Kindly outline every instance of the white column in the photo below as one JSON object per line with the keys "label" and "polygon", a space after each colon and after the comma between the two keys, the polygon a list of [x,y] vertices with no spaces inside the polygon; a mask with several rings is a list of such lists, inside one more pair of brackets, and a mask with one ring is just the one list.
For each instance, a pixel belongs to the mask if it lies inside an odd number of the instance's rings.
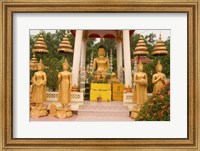
{"label": "white column", "polygon": [[120,39],[121,40],[117,40],[117,72],[118,78],[122,84],[123,81],[123,76],[121,71],[122,67],[122,56],[123,58],[122,53],[122,40]]}
{"label": "white column", "polygon": [[125,80],[125,87],[129,87],[129,85],[132,89],[132,81],[131,66],[131,61],[130,46],[130,41],[129,30],[123,30],[123,44],[124,60],[124,64]]}
{"label": "white column", "polygon": [[72,87],[75,86],[80,86],[78,85],[79,73],[80,60],[81,50],[82,44],[83,30],[76,30],[75,39],[75,45],[74,50],[73,61],[72,76]]}
{"label": "white column", "polygon": [[83,66],[83,62],[85,65],[86,61],[86,51],[87,43],[87,39],[85,39],[82,41],[82,45],[81,56],[81,67]]}

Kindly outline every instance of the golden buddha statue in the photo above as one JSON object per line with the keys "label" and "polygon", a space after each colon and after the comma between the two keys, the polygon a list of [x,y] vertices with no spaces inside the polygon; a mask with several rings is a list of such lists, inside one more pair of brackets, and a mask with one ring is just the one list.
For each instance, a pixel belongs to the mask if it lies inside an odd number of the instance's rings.
{"label": "golden buddha statue", "polygon": [[153,93],[155,93],[159,92],[164,85],[166,81],[166,77],[164,73],[162,73],[162,66],[159,60],[156,66],[156,72],[153,76],[152,78],[152,82],[154,85],[153,89]]}
{"label": "golden buddha statue", "polygon": [[43,70],[44,65],[43,64],[41,58],[40,60],[37,67],[38,69],[38,71],[34,73],[34,74],[31,81],[32,83],[31,90],[32,88],[31,97],[31,103],[35,103],[39,106],[42,106],[42,104],[45,100],[46,102],[46,83],[47,81],[46,74]]}
{"label": "golden buddha statue", "polygon": [[[30,97],[32,105],[29,107],[31,107],[31,111],[30,114],[32,118],[36,118],[46,116],[48,115],[47,106],[42,104],[44,103],[42,102],[46,101],[46,84],[47,80],[46,78],[46,74],[43,70],[44,65],[43,64],[41,58],[40,61],[37,65],[37,67],[38,71],[34,73],[34,74],[31,80],[32,84],[31,83],[31,88]],[[34,104],[36,105],[33,105]]]}
{"label": "golden buddha statue", "polygon": [[105,48],[101,45],[98,49],[98,57],[94,58],[93,65],[93,69],[96,70],[96,74],[95,77],[96,81],[100,81],[101,80],[105,81],[106,79],[106,74],[109,68],[109,59],[105,57]]}
{"label": "golden buddha statue", "polygon": [[66,58],[63,64],[63,71],[58,73],[58,81],[59,85],[58,98],[58,102],[59,100],[62,104],[63,105],[68,105],[69,101],[70,103],[71,96],[72,80],[72,75],[68,70],[69,66]]}
{"label": "golden buddha statue", "polygon": [[147,75],[144,71],[143,73],[143,65],[141,61],[140,61],[138,65],[138,72],[134,74],[134,79],[133,77],[135,85],[134,90],[134,101],[137,103],[135,104],[142,105],[147,101]]}
{"label": "golden buddha statue", "polygon": [[72,75],[68,70],[69,66],[66,58],[63,64],[63,71],[58,73],[58,80],[59,86],[58,97],[58,101],[61,102],[62,106],[57,112],[55,116],[59,118],[71,117],[72,115],[72,113],[70,107],[68,105],[71,100],[72,81]]}

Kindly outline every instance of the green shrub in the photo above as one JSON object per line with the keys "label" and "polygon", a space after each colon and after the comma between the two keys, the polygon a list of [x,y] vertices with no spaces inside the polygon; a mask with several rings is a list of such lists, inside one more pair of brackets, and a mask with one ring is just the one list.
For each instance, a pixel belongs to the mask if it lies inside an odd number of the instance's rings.
{"label": "green shrub", "polygon": [[154,94],[149,99],[143,106],[138,114],[138,115],[135,120],[138,121],[169,121],[170,119],[170,82],[167,82],[164,86],[161,91]]}

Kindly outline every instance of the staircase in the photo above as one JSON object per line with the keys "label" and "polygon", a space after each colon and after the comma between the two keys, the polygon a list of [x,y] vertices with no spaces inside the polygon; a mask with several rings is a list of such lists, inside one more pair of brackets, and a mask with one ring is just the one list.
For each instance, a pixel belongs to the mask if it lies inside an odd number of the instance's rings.
{"label": "staircase", "polygon": [[77,119],[75,120],[82,121],[132,121],[132,120],[129,116],[129,111],[128,106],[123,106],[122,102],[117,101],[113,101],[111,102],[89,102],[85,103],[79,107]]}

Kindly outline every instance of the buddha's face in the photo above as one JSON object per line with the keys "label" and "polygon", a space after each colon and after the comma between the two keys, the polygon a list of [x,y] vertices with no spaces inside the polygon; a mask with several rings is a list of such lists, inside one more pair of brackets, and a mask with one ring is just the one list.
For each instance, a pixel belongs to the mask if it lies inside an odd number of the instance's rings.
{"label": "buddha's face", "polygon": [[141,73],[143,70],[143,66],[141,64],[139,67],[138,65],[138,69]]}
{"label": "buddha's face", "polygon": [[68,70],[68,65],[64,64],[63,66],[63,70]]}
{"label": "buddha's face", "polygon": [[158,65],[160,66],[157,66],[157,72],[162,72],[162,66]]}
{"label": "buddha's face", "polygon": [[98,56],[105,56],[105,49],[103,48],[99,48],[98,52]]}
{"label": "buddha's face", "polygon": [[43,68],[42,65],[38,65],[38,70],[41,71],[42,71]]}

